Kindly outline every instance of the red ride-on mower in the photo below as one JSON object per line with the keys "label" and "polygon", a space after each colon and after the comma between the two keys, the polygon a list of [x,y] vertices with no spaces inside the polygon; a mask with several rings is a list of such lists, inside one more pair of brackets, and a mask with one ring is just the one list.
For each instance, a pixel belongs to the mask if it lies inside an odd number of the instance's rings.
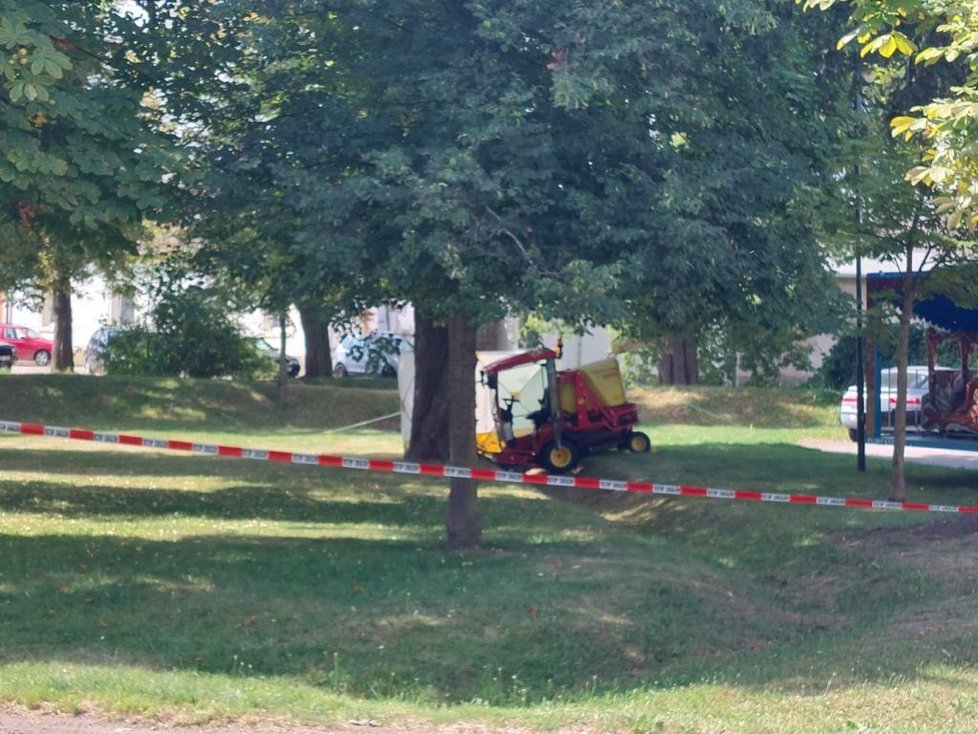
{"label": "red ride-on mower", "polygon": [[637,406],[626,401],[618,362],[613,358],[569,370],[558,371],[555,366],[560,352],[542,348],[507,357],[491,363],[482,371],[482,384],[488,394],[482,398],[488,402],[493,424],[480,426],[477,438],[478,453],[501,465],[516,467],[541,466],[550,473],[564,473],[575,469],[583,455],[616,448],[636,452],[648,452],[652,443],[646,434],[633,430],[638,421]]}

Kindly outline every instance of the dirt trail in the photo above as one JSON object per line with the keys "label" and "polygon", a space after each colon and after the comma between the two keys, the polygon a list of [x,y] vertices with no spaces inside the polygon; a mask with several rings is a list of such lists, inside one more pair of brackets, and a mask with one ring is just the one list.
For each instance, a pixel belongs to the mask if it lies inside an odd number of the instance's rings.
{"label": "dirt trail", "polygon": [[394,724],[382,724],[372,721],[354,721],[322,726],[288,722],[248,721],[192,726],[180,726],[157,722],[146,722],[110,719],[94,712],[74,716],[60,713],[4,705],[0,710],[0,734],[263,734],[529,734],[530,730],[522,728],[492,728],[459,722],[454,724],[436,725],[418,723]]}

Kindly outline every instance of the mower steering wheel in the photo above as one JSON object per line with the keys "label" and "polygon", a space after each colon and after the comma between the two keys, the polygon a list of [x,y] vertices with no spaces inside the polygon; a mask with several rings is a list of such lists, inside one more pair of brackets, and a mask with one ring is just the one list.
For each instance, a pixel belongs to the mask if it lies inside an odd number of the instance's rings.
{"label": "mower steering wheel", "polygon": [[513,406],[516,401],[512,396],[508,398],[502,398],[503,405],[500,413],[503,419],[512,422],[513,418]]}

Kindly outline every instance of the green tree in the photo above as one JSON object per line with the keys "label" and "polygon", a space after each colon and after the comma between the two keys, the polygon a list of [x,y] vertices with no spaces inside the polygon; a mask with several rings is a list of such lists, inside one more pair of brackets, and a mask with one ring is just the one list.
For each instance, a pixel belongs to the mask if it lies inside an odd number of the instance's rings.
{"label": "green tree", "polygon": [[[974,260],[974,242],[955,236],[964,208],[944,195],[938,185],[943,174],[925,175],[919,167],[907,172],[916,160],[934,158],[934,150],[922,152],[913,133],[924,129],[918,123],[896,114],[907,109],[918,109],[931,116],[935,109],[929,101],[948,93],[958,94],[956,85],[962,81],[960,71],[952,66],[918,66],[897,61],[902,56],[934,42],[936,3],[875,2],[852,2],[854,10],[849,20],[857,27],[838,41],[840,49],[858,40],[860,60],[853,67],[853,95],[859,111],[844,164],[836,177],[838,198],[848,201],[850,212],[839,222],[826,217],[828,238],[834,240],[838,252],[852,257],[868,256],[893,263],[903,274],[900,290],[881,300],[876,319],[895,319],[898,328],[896,363],[898,374],[890,495],[895,500],[906,500],[905,464],[907,367],[914,302],[933,293],[953,291],[967,298],[974,298],[973,288],[959,277],[957,266]],[[918,59],[929,63],[944,54],[920,53]],[[836,3],[824,0],[805,5],[827,9]],[[942,136],[936,127],[927,134]]]}
{"label": "green tree", "polygon": [[102,2],[36,2],[32,0],[1,0],[0,5],[0,85],[7,100],[0,107],[0,189],[8,217],[2,228],[9,244],[0,260],[0,281],[6,289],[25,288],[52,295],[56,320],[55,369],[72,369],[70,293],[72,279],[85,275],[93,265],[111,273],[126,255],[135,251],[143,218],[158,213],[166,202],[164,181],[173,168],[165,137],[151,123],[159,116],[151,100],[128,73],[126,48],[113,33],[117,16]]}
{"label": "green tree", "polygon": [[361,274],[369,217],[359,202],[360,193],[349,185],[375,141],[374,133],[392,134],[389,124],[377,116],[369,95],[369,71],[344,62],[363,53],[357,35],[317,3],[254,2],[239,0],[217,4],[186,3],[179,0],[141,2],[141,20],[130,27],[133,43],[141,48],[140,69],[164,94],[169,115],[185,122],[182,137],[199,176],[185,210],[185,226],[198,243],[196,267],[220,278],[238,294],[238,302],[282,314],[292,303],[298,307],[306,336],[306,376],[315,377],[331,374],[327,326],[345,313],[355,313],[381,296]]}
{"label": "green tree", "polygon": [[[441,399],[452,408],[448,459],[463,466],[474,463],[474,331],[477,324],[517,308],[564,302],[571,317],[584,312],[582,293],[594,293],[586,241],[574,235],[567,217],[579,218],[575,176],[564,173],[560,150],[572,141],[573,122],[551,99],[552,47],[534,39],[529,45],[504,8],[497,17],[478,5],[459,2],[358,3],[323,13],[320,3],[228,3],[217,5],[146,4],[147,27],[156,24],[173,40],[166,57],[181,67],[161,78],[170,114],[188,120],[207,170],[204,206],[223,219],[211,232],[220,252],[250,253],[248,283],[270,282],[264,291],[323,299],[323,283],[335,283],[338,268],[349,283],[347,305],[376,299],[411,300],[428,321],[445,324],[449,338],[449,394]],[[480,530],[473,483],[452,479],[448,528],[450,544],[477,543]],[[550,18],[542,2],[519,17],[534,35]],[[445,357],[421,345],[418,356]],[[585,157],[579,146],[570,162],[577,166]],[[142,54],[148,65],[159,50]],[[214,73],[188,73],[203,66]]]}
{"label": "green tree", "polygon": [[855,43],[862,57],[877,57],[902,65],[901,59],[908,59],[917,70],[936,65],[950,65],[942,76],[949,82],[932,90],[931,96],[910,100],[901,110],[895,110],[890,125],[894,136],[921,141],[922,150],[917,164],[906,173],[908,182],[930,186],[937,193],[936,202],[952,230],[963,224],[978,226],[978,196],[974,183],[978,178],[978,154],[976,150],[978,108],[975,104],[978,67],[974,30],[978,22],[978,8],[972,3],[937,0],[803,0],[806,8],[828,9],[839,3],[851,8],[850,23],[853,28],[838,40],[839,48]]}
{"label": "green tree", "polygon": [[657,39],[661,49],[655,60],[656,93],[645,96],[637,85],[629,90],[631,98],[644,100],[649,127],[620,136],[631,148],[614,156],[630,162],[615,194],[595,223],[615,223],[607,236],[617,241],[628,262],[624,294],[631,306],[630,320],[621,326],[627,334],[661,342],[660,379],[667,383],[696,382],[699,376],[698,349],[706,336],[719,342],[757,376],[776,374],[782,360],[800,339],[835,327],[835,289],[815,233],[818,226],[810,205],[835,148],[834,135],[823,121],[835,119],[845,91],[840,64],[825,55],[831,43],[826,20],[795,14],[783,3],[701,3],[660,6],[659,14],[672,13]]}
{"label": "green tree", "polygon": [[[556,26],[551,10],[542,3],[493,7],[465,2],[429,3],[407,3],[396,19],[386,12],[384,24],[372,23],[371,77],[380,80],[375,108],[389,119],[392,132],[369,156],[370,167],[359,177],[366,189],[376,186],[382,213],[391,212],[395,229],[376,239],[388,247],[381,277],[392,296],[411,301],[424,320],[443,325],[447,339],[446,387],[448,460],[455,465],[470,466],[475,460],[474,430],[475,331],[478,325],[516,310],[539,307],[573,320],[594,311],[593,295],[601,292],[601,265],[595,246],[571,226],[581,218],[580,203],[592,195],[583,184],[594,184],[596,175],[582,166],[587,138],[570,134],[584,114],[555,104],[553,40],[546,37]],[[451,479],[447,524],[448,544],[464,546],[479,542],[480,528],[476,483],[466,479]],[[417,361],[437,359],[424,339],[418,339]],[[367,18],[349,17],[345,22],[365,28]]]}

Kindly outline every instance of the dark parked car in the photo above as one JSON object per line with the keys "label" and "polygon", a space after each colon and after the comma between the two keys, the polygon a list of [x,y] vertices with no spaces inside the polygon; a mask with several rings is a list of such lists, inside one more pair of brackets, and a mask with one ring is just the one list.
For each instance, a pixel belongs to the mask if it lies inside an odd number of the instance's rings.
{"label": "dark parked car", "polygon": [[[265,339],[261,337],[256,337],[250,339],[259,355],[267,359],[277,367],[280,356],[280,350]],[[297,377],[300,371],[300,364],[297,358],[287,354],[285,356],[288,374],[293,378]]]}
{"label": "dark parked car", "polygon": [[85,352],[85,363],[86,369],[89,374],[104,374],[105,370],[102,360],[102,354],[110,340],[119,331],[117,328],[105,327],[101,327],[93,334],[88,343]]}
{"label": "dark parked car", "polygon": [[11,344],[4,342],[0,342],[0,368],[10,370],[17,358],[17,352],[15,347]]}

